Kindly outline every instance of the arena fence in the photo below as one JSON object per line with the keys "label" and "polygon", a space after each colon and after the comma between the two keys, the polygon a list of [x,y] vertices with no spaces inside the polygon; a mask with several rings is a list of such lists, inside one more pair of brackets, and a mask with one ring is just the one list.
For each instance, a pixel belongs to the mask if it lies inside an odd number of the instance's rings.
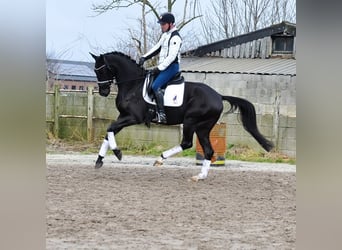
{"label": "arena fence", "polygon": [[[119,114],[115,105],[116,92],[112,91],[108,97],[101,97],[98,92],[91,87],[84,91],[76,90],[64,90],[57,86],[52,91],[46,92],[46,131],[53,134],[56,138],[78,140],[84,140],[89,142],[100,141],[104,138],[108,126]],[[127,127],[120,131],[116,138],[119,145],[133,146],[149,145],[171,147],[179,144],[182,138],[182,125],[167,126],[152,124],[149,129],[144,124]],[[257,113],[257,120],[259,128],[264,135],[275,143],[277,151],[290,155],[295,157],[295,118],[287,117],[278,117],[277,119],[270,113]],[[225,126],[227,133],[225,137],[226,145],[233,144],[247,145],[257,150],[262,150],[256,141],[243,129],[237,113],[227,115],[223,114],[219,122]],[[196,148],[196,137],[194,137],[193,147]],[[289,137],[293,130],[294,135]],[[230,107],[225,106],[225,111]],[[289,143],[294,140],[294,145]]]}

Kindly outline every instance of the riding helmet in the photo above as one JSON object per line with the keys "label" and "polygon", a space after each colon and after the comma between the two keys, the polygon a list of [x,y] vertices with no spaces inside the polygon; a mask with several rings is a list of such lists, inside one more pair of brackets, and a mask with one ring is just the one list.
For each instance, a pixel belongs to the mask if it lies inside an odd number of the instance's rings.
{"label": "riding helmet", "polygon": [[175,18],[173,14],[169,12],[165,12],[167,13],[163,13],[160,17],[158,21],[158,23],[173,23],[175,22]]}

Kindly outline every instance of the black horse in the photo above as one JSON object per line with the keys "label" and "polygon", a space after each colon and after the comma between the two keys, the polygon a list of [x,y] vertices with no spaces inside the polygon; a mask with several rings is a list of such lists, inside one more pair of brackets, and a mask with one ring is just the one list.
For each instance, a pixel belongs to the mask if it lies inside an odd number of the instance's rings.
{"label": "black horse", "polygon": [[[265,138],[259,131],[256,122],[256,116],[255,109],[252,103],[244,99],[230,96],[223,96],[204,83],[192,82],[185,82],[184,87],[184,97],[182,105],[178,107],[165,107],[165,111],[167,118],[167,125],[183,124],[183,137],[180,145],[163,152],[153,165],[161,165],[164,160],[169,157],[184,150],[192,147],[193,138],[193,134],[196,133],[204,153],[204,159],[201,171],[197,176],[191,177],[194,181],[205,179],[208,174],[209,168],[214,152],[209,139],[210,132],[218,120],[223,110],[223,100],[229,102],[231,106],[229,112],[234,112],[238,107],[243,126],[267,152],[273,148],[273,143]],[[111,85],[114,81],[118,89],[118,93],[116,99],[116,107],[120,113],[116,120],[110,124],[107,130],[107,134],[102,144],[97,161],[94,168],[100,168],[103,164],[103,159],[108,149],[111,149],[120,161],[122,157],[121,151],[117,146],[115,139],[115,135],[123,128],[132,125],[144,123],[149,127],[151,120],[151,111],[153,106],[145,101],[143,97],[143,92],[144,80],[148,72],[125,54],[118,52],[112,52],[97,56],[90,53],[95,60],[95,72],[98,80],[99,94],[105,97],[109,95]]]}

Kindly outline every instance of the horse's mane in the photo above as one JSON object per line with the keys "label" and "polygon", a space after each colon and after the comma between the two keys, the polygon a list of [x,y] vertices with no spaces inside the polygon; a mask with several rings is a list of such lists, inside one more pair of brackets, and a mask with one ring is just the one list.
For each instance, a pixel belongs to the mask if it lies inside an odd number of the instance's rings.
{"label": "horse's mane", "polygon": [[143,67],[138,65],[134,59],[133,59],[129,56],[121,52],[117,51],[111,51],[113,52],[109,52],[103,55],[110,55],[123,57],[129,60],[130,61],[140,69],[144,69],[143,70],[145,69]]}

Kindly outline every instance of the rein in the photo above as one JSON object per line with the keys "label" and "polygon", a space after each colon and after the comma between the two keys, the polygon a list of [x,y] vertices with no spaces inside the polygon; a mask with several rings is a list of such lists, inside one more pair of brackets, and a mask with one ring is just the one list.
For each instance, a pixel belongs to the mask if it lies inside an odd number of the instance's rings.
{"label": "rein", "polygon": [[[101,81],[97,81],[97,84],[100,85],[109,85],[113,83],[114,83],[114,79],[116,77],[113,77],[113,79]],[[138,80],[145,79],[145,76],[143,76],[138,78],[127,80],[116,82],[115,83],[117,85],[128,82],[130,82]],[[112,70],[105,64],[97,68],[95,68],[95,71],[97,71],[105,67],[107,67],[112,73]]]}
{"label": "rein", "polygon": [[122,84],[123,83],[130,82],[138,80],[145,79],[145,76],[141,77],[133,79],[123,81],[115,82],[116,85]]}
{"label": "rein", "polygon": [[[114,83],[114,78],[110,80],[98,81],[97,80],[97,84],[101,86],[104,85],[112,85],[110,84]],[[130,82],[138,80],[145,79],[145,77],[140,77],[138,78],[132,79],[123,81],[115,82],[115,85],[119,85],[123,83]]]}

